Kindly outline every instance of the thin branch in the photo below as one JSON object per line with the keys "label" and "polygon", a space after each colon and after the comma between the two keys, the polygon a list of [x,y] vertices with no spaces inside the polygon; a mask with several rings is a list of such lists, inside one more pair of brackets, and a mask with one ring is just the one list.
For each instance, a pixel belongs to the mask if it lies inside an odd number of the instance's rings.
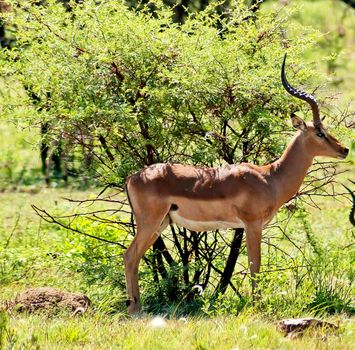
{"label": "thin branch", "polygon": [[55,217],[49,214],[46,210],[38,208],[38,207],[32,204],[31,206],[39,217],[40,217],[45,221],[49,223],[53,223],[71,231],[75,232],[88,237],[101,241],[111,244],[117,245],[125,249],[127,248],[122,244],[121,243],[112,241],[102,238],[80,231],[69,226],[64,224],[56,219]]}

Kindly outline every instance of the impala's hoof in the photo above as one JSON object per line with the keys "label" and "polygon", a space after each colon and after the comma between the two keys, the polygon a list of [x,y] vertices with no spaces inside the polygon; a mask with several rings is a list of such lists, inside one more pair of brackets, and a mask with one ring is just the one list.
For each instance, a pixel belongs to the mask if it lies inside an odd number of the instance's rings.
{"label": "impala's hoof", "polygon": [[132,299],[128,299],[126,302],[126,306],[128,306],[128,314],[132,316],[138,315],[141,311],[141,308],[140,303],[136,298]]}

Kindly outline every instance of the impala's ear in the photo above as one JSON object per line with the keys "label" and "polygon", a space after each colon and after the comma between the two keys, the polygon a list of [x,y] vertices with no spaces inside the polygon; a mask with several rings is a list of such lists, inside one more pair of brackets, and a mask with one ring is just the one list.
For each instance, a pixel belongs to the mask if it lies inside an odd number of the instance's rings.
{"label": "impala's ear", "polygon": [[296,114],[292,113],[291,116],[291,118],[293,126],[294,127],[299,130],[304,131],[307,129],[307,125],[306,124],[303,120],[303,119],[297,116]]}

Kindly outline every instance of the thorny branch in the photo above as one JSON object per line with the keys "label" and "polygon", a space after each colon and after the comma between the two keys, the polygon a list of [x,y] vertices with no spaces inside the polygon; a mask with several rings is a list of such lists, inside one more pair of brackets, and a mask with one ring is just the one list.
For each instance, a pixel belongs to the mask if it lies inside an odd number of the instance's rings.
{"label": "thorny branch", "polygon": [[39,216],[45,221],[49,223],[53,223],[58,225],[64,228],[80,234],[85,236],[105,242],[110,244],[114,244],[119,246],[123,248],[127,248],[123,244],[95,236],[92,235],[81,231],[56,219],[57,218],[49,214],[46,210],[38,208],[37,206],[33,205],[31,205],[37,214]]}

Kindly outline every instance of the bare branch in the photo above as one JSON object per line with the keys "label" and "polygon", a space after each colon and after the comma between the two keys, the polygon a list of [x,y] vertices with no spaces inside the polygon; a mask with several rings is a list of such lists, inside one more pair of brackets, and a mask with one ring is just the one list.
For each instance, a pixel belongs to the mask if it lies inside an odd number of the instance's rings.
{"label": "bare branch", "polygon": [[45,221],[49,223],[53,223],[71,231],[75,232],[88,237],[98,240],[111,244],[117,245],[125,249],[127,248],[122,244],[121,243],[112,241],[89,234],[78,230],[57,220],[54,216],[50,215],[46,210],[38,208],[38,207],[32,204],[31,206],[35,211],[39,217],[40,217]]}

